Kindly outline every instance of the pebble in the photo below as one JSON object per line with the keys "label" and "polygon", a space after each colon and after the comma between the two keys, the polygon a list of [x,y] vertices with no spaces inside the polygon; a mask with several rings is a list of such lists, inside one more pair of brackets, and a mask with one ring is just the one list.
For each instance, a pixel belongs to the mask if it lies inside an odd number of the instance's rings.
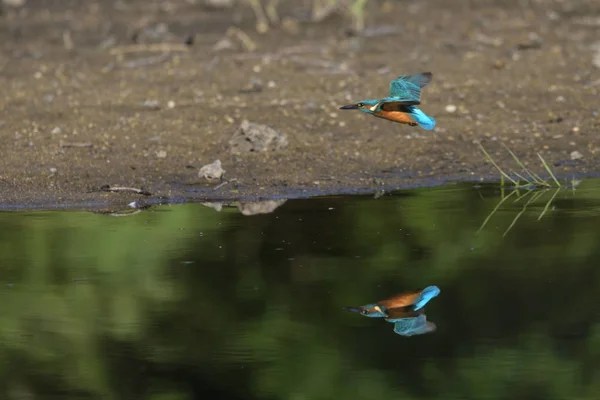
{"label": "pebble", "polygon": [[453,113],[457,111],[457,106],[453,104],[450,104],[445,107],[446,112],[451,113]]}
{"label": "pebble", "polygon": [[574,151],[570,153],[570,156],[571,160],[578,160],[583,158],[583,156],[580,152],[576,151]]}
{"label": "pebble", "polygon": [[213,180],[218,180],[222,177],[225,172],[222,167],[220,159],[216,159],[213,163],[205,165],[199,169],[198,177],[202,177],[210,181]]}
{"label": "pebble", "polygon": [[166,158],[167,156],[167,152],[165,150],[161,150],[157,152],[156,151],[156,156],[159,158]]}
{"label": "pebble", "polygon": [[158,100],[148,99],[141,104],[145,107],[151,108],[152,109],[156,109],[156,110],[160,109],[160,104]]}

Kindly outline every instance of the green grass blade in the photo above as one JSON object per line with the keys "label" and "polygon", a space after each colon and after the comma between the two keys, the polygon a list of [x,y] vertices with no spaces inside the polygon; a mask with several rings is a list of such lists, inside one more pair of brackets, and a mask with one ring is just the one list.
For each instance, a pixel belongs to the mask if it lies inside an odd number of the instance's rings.
{"label": "green grass blade", "polygon": [[525,167],[523,163],[520,160],[514,153],[514,152],[510,150],[510,148],[503,143],[502,144],[512,157],[515,161],[522,169],[524,171],[527,173],[533,182],[539,184],[540,181],[542,181],[539,177],[534,175],[536,174],[532,174],[529,169]]}
{"label": "green grass blade", "polygon": [[535,183],[540,186],[549,186],[546,180],[543,179],[538,175],[534,172],[527,168],[513,152],[503,143],[502,144],[512,157],[515,161],[522,169],[531,179]]}
{"label": "green grass blade", "polygon": [[483,222],[479,229],[477,230],[476,234],[480,233],[494,214],[495,214],[502,204],[509,199],[512,195],[516,193],[517,192],[513,191],[507,196],[502,198],[501,200]]}
{"label": "green grass blade", "polygon": [[558,187],[561,187],[561,185],[544,159],[540,154],[539,151],[537,154],[541,161],[542,161],[543,165],[554,181]]}
{"label": "green grass blade", "polygon": [[529,199],[527,203],[524,205],[522,209],[513,220],[509,227],[507,229],[503,234],[504,238],[513,227],[521,216],[526,210],[529,205],[530,204],[535,201],[545,193],[545,191],[542,191],[537,193]]}
{"label": "green grass blade", "polygon": [[487,152],[480,143],[479,146],[488,159],[492,164],[502,175],[503,176],[517,186],[517,182],[504,172],[496,163]]}
{"label": "green grass blade", "polygon": [[519,201],[535,191],[532,190],[529,190],[522,195],[517,197],[517,199],[512,203],[515,203]]}
{"label": "green grass blade", "polygon": [[560,188],[556,188],[556,189],[553,195],[550,199],[546,204],[542,212],[538,218],[538,222],[543,217],[549,208],[550,205],[557,195],[560,190],[561,190]]}

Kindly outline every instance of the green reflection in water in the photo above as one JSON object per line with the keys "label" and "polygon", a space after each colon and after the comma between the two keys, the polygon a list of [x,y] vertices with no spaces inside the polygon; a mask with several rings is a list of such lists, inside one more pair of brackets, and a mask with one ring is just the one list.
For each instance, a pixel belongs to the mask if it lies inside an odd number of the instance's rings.
{"label": "green reflection in water", "polygon": [[[596,399],[600,389],[600,267],[600,181],[584,181],[576,191],[561,190],[547,207],[549,196],[531,201],[523,213],[523,201],[506,200],[479,230],[501,199],[495,188],[462,185],[402,192],[376,199],[369,197],[343,197],[288,201],[269,214],[247,216],[229,207],[219,212],[199,204],[161,207],[123,218],[77,212],[3,213],[0,217],[0,398],[109,398],[190,399],[195,398],[342,399]],[[344,311],[343,306],[367,302],[431,284],[439,286],[442,293],[427,306],[427,316],[438,325],[435,333],[407,338],[396,335],[388,325]]]}

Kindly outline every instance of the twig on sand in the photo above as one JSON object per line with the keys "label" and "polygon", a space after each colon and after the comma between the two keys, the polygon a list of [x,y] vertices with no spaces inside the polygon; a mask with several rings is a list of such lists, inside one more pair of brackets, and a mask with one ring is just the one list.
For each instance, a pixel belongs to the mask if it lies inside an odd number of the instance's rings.
{"label": "twig on sand", "polygon": [[318,68],[322,68],[327,71],[334,73],[353,73],[346,63],[340,63],[328,60],[320,59],[309,59],[297,56],[289,57],[289,60],[296,63],[301,65],[312,66]]}
{"label": "twig on sand", "polygon": [[228,184],[233,182],[237,182],[237,179],[235,178],[231,178],[233,179],[223,181],[223,182],[213,188],[213,191],[215,191]]}
{"label": "twig on sand", "polygon": [[127,45],[115,47],[110,50],[111,55],[119,55],[131,53],[154,52],[164,53],[179,52],[188,52],[190,47],[184,44],[174,43],[154,43],[152,44],[145,44]]}
{"label": "twig on sand", "polygon": [[91,143],[77,143],[79,142],[72,143],[60,141],[59,143],[60,147],[67,148],[65,147],[69,147],[84,148],[93,147],[93,144]]}
{"label": "twig on sand", "polygon": [[236,54],[231,57],[235,60],[262,59],[267,59],[271,61],[277,60],[291,56],[310,53],[321,54],[325,54],[329,52],[329,46],[315,45],[299,45],[295,46],[286,47],[279,49],[275,52],[269,53],[246,53]]}
{"label": "twig on sand", "polygon": [[243,46],[248,52],[252,52],[256,50],[257,46],[256,42],[251,39],[250,36],[240,29],[236,27],[230,27],[226,32],[226,37],[234,37],[240,41]]}
{"label": "twig on sand", "polygon": [[122,64],[123,67],[128,68],[136,68],[149,66],[159,64],[166,61],[171,57],[171,53],[162,53],[162,54],[145,58],[141,58],[124,62]]}
{"label": "twig on sand", "polygon": [[113,186],[107,185],[105,185],[100,188],[101,191],[113,192],[124,193],[134,193],[143,195],[148,196],[152,195],[151,194],[150,192],[142,188],[141,189],[128,187]]}

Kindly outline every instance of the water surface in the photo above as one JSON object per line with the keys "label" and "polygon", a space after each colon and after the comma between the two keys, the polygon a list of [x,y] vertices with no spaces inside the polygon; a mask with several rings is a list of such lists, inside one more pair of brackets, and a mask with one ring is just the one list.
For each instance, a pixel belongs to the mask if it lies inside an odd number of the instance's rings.
{"label": "water surface", "polygon": [[[399,192],[382,196],[338,197],[236,206],[196,204],[158,207],[123,217],[82,212],[1,213],[0,221],[0,397],[8,399],[342,399],[346,400],[433,399],[596,399],[600,390],[600,181],[584,181],[578,189],[525,194],[466,184]],[[399,292],[436,284],[442,292],[427,305],[427,318],[438,326],[436,332],[410,337],[395,335],[392,324],[344,311],[344,307],[370,303]],[[262,210],[271,213],[249,215]]]}

